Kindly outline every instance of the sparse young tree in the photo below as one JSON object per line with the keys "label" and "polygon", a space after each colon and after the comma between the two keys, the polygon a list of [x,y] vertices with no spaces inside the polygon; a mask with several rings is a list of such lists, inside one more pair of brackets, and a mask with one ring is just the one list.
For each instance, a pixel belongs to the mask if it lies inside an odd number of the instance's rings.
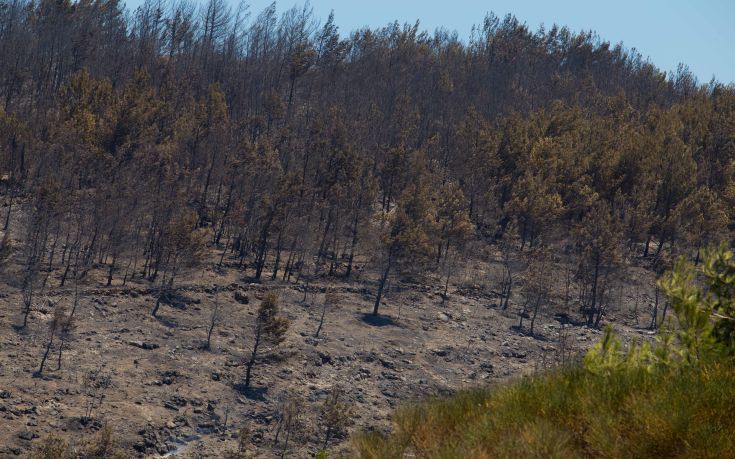
{"label": "sparse young tree", "polygon": [[279,457],[282,458],[287,454],[289,443],[293,436],[298,435],[302,430],[304,426],[304,419],[303,415],[304,407],[303,401],[298,396],[289,394],[281,398],[278,407],[278,418],[274,441],[274,446],[277,446],[283,434],[283,444],[281,448]]}
{"label": "sparse young tree", "polygon": [[62,354],[65,349],[65,347],[72,338],[76,327],[76,322],[74,316],[74,309],[72,309],[67,316],[65,316],[58,327],[58,339],[59,339],[56,370],[59,371],[62,367]]}
{"label": "sparse young tree", "polygon": [[354,422],[355,413],[353,407],[349,402],[343,389],[337,386],[333,388],[323,403],[320,409],[320,426],[323,432],[324,438],[322,449],[326,449],[330,441],[336,436],[342,435],[347,428]]}
{"label": "sparse young tree", "polygon": [[42,377],[46,361],[50,353],[55,340],[58,336],[62,340],[61,335],[68,335],[73,326],[72,321],[67,313],[67,308],[63,305],[55,305],[54,307],[49,299],[49,303],[53,308],[53,315],[48,327],[48,335],[46,343],[45,351],[42,357],[39,368],[33,375],[37,377]]}
{"label": "sparse young tree", "polygon": [[74,459],[78,458],[91,459],[124,459],[128,457],[124,451],[120,447],[112,429],[108,424],[104,424],[100,430],[94,435],[73,447],[65,440],[54,435],[50,435],[42,439],[39,445],[34,449],[29,457],[32,459]]}
{"label": "sparse young tree", "polygon": [[553,279],[552,277],[553,269],[551,256],[546,248],[538,248],[529,253],[529,265],[526,273],[525,300],[520,316],[519,328],[523,328],[523,318],[527,316],[530,320],[529,333],[533,336],[536,319],[539,313],[549,302]]}
{"label": "sparse young tree", "polygon": [[40,444],[36,446],[36,447],[29,457],[32,459],[71,459],[73,456],[72,450],[67,441],[55,435],[50,435],[40,440]]}
{"label": "sparse young tree", "polygon": [[92,416],[95,411],[100,408],[106,396],[106,391],[112,387],[112,375],[104,370],[104,368],[101,367],[91,370],[85,373],[82,382],[82,390],[87,400],[82,421],[85,425],[92,420]]}
{"label": "sparse young tree", "polygon": [[243,459],[249,456],[248,445],[250,444],[252,437],[252,432],[248,425],[244,425],[238,429],[236,434],[237,444],[236,449],[227,451],[223,456],[226,459]]}
{"label": "sparse young tree", "polygon": [[84,442],[81,448],[81,457],[88,459],[101,459],[105,458],[114,459],[123,459],[127,457],[126,453],[121,449],[118,437],[108,423],[104,423],[101,429],[91,438]]}
{"label": "sparse young tree", "polygon": [[2,239],[0,239],[0,269],[7,265],[14,251],[14,248],[11,240],[9,231],[6,231],[3,235]]}
{"label": "sparse young tree", "polygon": [[211,349],[211,337],[214,330],[221,318],[220,304],[219,299],[219,288],[215,287],[214,299],[209,324],[207,330],[207,336],[206,341],[203,346],[204,349],[207,350]]}
{"label": "sparse young tree", "polygon": [[36,295],[38,271],[38,266],[35,260],[30,260],[28,265],[26,267],[22,282],[21,292],[21,296],[23,303],[22,311],[23,319],[20,329],[26,329],[28,323],[28,319],[32,311],[34,301]]}
{"label": "sparse young tree", "polygon": [[280,344],[285,340],[285,336],[290,324],[288,320],[280,314],[277,295],[271,292],[265,295],[258,309],[255,321],[252,330],[252,341],[249,346],[250,350],[249,356],[246,362],[246,371],[244,383],[244,388],[249,390],[252,380],[252,371],[257,362],[258,358],[264,353],[271,352]]}
{"label": "sparse young tree", "polygon": [[501,267],[500,300],[500,308],[504,310],[507,309],[512,295],[513,281],[513,273],[511,265],[512,246],[511,242],[504,238],[499,243],[501,258]]}
{"label": "sparse young tree", "polygon": [[314,335],[315,338],[318,338],[322,329],[326,315],[328,310],[332,310],[337,309],[342,301],[342,297],[336,293],[329,291],[325,294],[323,304],[318,327]]}

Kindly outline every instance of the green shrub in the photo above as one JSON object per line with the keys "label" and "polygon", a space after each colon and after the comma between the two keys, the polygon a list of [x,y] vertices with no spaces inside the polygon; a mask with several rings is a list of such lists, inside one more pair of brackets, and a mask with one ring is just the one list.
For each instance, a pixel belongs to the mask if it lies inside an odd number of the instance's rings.
{"label": "green shrub", "polygon": [[353,438],[354,451],[361,458],[400,458],[405,457],[442,458],[536,457],[541,458],[610,457],[735,457],[735,368],[733,364],[733,299],[735,295],[735,266],[732,252],[722,247],[705,251],[701,268],[682,261],[659,282],[668,297],[675,316],[653,343],[634,343],[626,348],[610,329],[588,353],[580,366],[562,369],[489,389],[463,391],[450,398],[436,400],[400,409],[394,417],[394,431],[389,435],[362,433]]}

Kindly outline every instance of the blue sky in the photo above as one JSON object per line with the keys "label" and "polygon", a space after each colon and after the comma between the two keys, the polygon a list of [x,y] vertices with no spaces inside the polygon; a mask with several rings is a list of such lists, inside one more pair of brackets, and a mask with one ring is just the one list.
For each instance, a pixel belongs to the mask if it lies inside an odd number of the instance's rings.
{"label": "blue sky", "polygon": [[[431,31],[441,26],[458,32],[462,38],[468,37],[472,25],[480,23],[486,12],[493,11],[500,17],[510,12],[535,30],[543,23],[548,27],[555,23],[568,26],[575,31],[593,29],[604,39],[616,43],[621,41],[629,48],[635,47],[641,54],[665,71],[675,70],[679,62],[686,63],[701,82],[707,82],[714,76],[721,82],[735,82],[735,0],[623,0],[611,1],[589,0],[488,0],[310,0],[316,16],[325,20],[330,11],[334,9],[336,22],[344,33],[362,26],[382,26],[394,20],[413,23],[418,19],[422,28]],[[252,13],[256,14],[270,4],[272,0],[252,0],[248,2]],[[278,11],[282,11],[302,1],[282,0],[277,2]],[[131,9],[139,5],[143,0],[128,0],[127,4]]]}

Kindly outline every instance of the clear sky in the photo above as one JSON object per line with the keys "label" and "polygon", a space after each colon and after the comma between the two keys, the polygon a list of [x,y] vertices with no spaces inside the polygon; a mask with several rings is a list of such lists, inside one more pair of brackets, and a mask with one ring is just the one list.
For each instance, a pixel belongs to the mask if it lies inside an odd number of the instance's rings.
{"label": "clear sky", "polygon": [[[680,62],[686,63],[701,82],[708,82],[713,76],[725,83],[735,82],[735,0],[618,0],[614,1],[586,0],[385,0],[310,0],[317,17],[325,20],[332,9],[335,13],[335,20],[344,34],[361,26],[379,27],[393,21],[414,23],[418,18],[422,28],[431,31],[441,26],[458,32],[462,38],[467,38],[473,24],[480,24],[486,12],[492,11],[501,18],[510,12],[535,30],[543,23],[547,28],[553,24],[565,25],[574,30],[594,30],[604,39],[614,43],[623,42],[627,48],[635,48],[662,70],[673,71]],[[270,4],[272,0],[249,0],[251,14],[257,14]],[[282,0],[277,2],[279,12],[303,1]],[[131,10],[143,0],[126,0]],[[234,4],[239,0],[230,0]]]}

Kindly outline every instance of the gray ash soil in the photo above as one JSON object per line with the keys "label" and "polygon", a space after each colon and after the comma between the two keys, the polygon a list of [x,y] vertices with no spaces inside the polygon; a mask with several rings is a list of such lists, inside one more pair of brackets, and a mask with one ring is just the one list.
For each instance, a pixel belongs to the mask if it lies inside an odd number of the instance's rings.
{"label": "gray ash soil", "polygon": [[[348,434],[358,429],[390,430],[392,412],[401,404],[470,387],[493,384],[558,365],[561,360],[571,361],[598,339],[600,331],[560,321],[557,307],[544,310],[535,324],[535,337],[518,330],[518,305],[513,301],[507,310],[501,310],[491,288],[473,283],[477,278],[492,278],[492,265],[486,265],[481,273],[463,279],[451,288],[449,301],[442,306],[440,281],[426,285],[394,282],[378,319],[366,315],[372,307],[374,285],[368,278],[357,282],[322,278],[311,281],[305,296],[303,284],[272,282],[250,284],[237,268],[209,269],[181,280],[176,302],[162,306],[157,319],[150,315],[156,295],[148,282],[129,282],[127,286],[101,287],[104,274],[84,280],[77,318],[77,328],[62,358],[62,370],[56,370],[56,354],[52,352],[43,378],[33,377],[43,353],[51,311],[45,300],[72,303],[72,289],[50,288],[36,305],[27,330],[20,332],[12,327],[20,321],[20,294],[14,287],[2,286],[0,307],[0,457],[25,456],[49,434],[59,435],[76,445],[91,437],[104,423],[111,427],[121,446],[133,457],[220,457],[237,450],[239,429],[246,427],[246,457],[278,457],[285,448],[284,435],[275,443],[283,400],[300,400],[299,419],[286,448],[286,457],[311,457],[321,449],[324,432],[319,420],[319,409],[334,386],[342,387],[356,414],[352,427],[329,442],[330,454],[349,456]],[[253,389],[243,392],[244,364],[256,307],[267,289],[278,292],[282,311],[292,322],[285,342],[255,366]],[[625,337],[648,337],[648,316],[639,305],[640,324],[636,327],[631,295],[627,295],[624,305],[607,316]],[[327,286],[342,297],[338,310],[328,312],[320,338],[314,338]],[[217,287],[223,317],[214,330],[211,350],[203,349]],[[640,270],[639,279],[647,280],[645,271]]]}

